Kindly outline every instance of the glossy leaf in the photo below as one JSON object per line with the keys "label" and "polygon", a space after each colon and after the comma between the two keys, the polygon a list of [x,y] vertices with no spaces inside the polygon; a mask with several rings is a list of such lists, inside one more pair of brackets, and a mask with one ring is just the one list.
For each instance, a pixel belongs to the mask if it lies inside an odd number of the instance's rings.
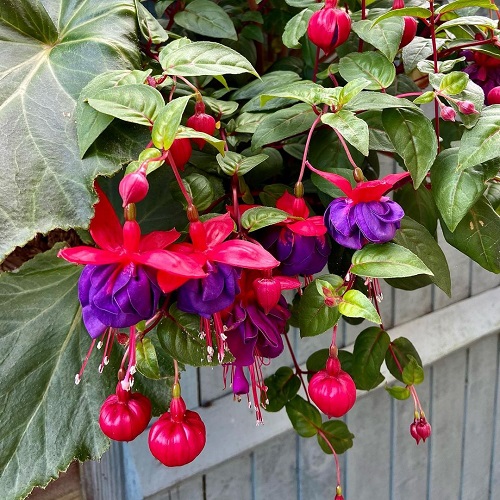
{"label": "glossy leaf", "polygon": [[410,250],[394,243],[387,243],[383,244],[371,244],[367,245],[362,249],[355,252],[352,258],[351,272],[360,276],[378,278],[393,278],[411,276],[419,274],[425,274],[432,275],[432,271]]}
{"label": "glossy leaf", "polygon": [[409,389],[407,387],[395,386],[386,386],[385,389],[390,395],[392,397],[395,399],[400,400],[405,400],[409,398],[411,394]]}
{"label": "glossy leaf", "polygon": [[209,0],[194,0],[186,4],[185,8],[176,14],[174,18],[175,23],[182,27],[195,33],[213,38],[226,38],[236,40],[237,36],[233,23],[225,10],[216,3]]}
{"label": "glossy leaf", "polygon": [[469,211],[457,226],[453,232],[450,232],[445,225],[442,225],[443,232],[446,239],[450,244],[468,256],[489,271],[496,273],[500,273],[500,217],[493,209],[485,198],[481,197]]}
{"label": "glossy leaf", "polygon": [[182,118],[184,111],[191,96],[183,96],[170,101],[159,113],[154,123],[152,131],[152,140],[155,146],[159,149],[169,149],[176,137]]}
{"label": "glossy leaf", "polygon": [[[186,176],[182,179],[183,184],[194,203],[199,210],[205,210],[209,208],[215,199],[215,193],[213,185],[206,176],[198,173],[193,173]],[[175,198],[186,206],[186,202],[180,191],[174,183],[173,185],[175,190],[173,194]]]}
{"label": "glossy leaf", "polygon": [[417,107],[410,101],[403,98],[398,98],[386,93],[362,91],[345,105],[345,109],[352,111],[381,110],[389,108],[411,108],[416,109]]}
{"label": "glossy leaf", "polygon": [[324,453],[328,454],[332,454],[330,446],[325,442],[325,438],[329,442],[337,454],[341,454],[343,453],[353,446],[354,435],[349,430],[346,424],[340,420],[330,420],[321,424],[321,434],[317,433],[317,439],[320,446]]}
{"label": "glossy leaf", "polygon": [[265,154],[260,154],[247,157],[234,152],[227,152],[225,156],[217,155],[217,161],[222,171],[227,175],[231,176],[235,174],[239,176],[246,174],[255,167],[269,158],[269,156]]}
{"label": "glossy leaf", "polygon": [[286,25],[282,36],[283,44],[287,47],[293,49],[297,49],[301,47],[300,39],[306,34],[309,21],[314,12],[311,8],[306,8],[297,14],[291,19],[290,19]]}
{"label": "glossy leaf", "polygon": [[241,225],[250,232],[269,226],[276,224],[285,220],[289,217],[288,213],[276,208],[270,207],[255,207],[244,212],[241,218]]}
{"label": "glossy leaf", "polygon": [[154,379],[156,380],[161,378],[159,365],[155,347],[150,338],[145,338],[136,344],[137,370],[143,375],[148,378]]}
{"label": "glossy leaf", "polygon": [[205,42],[193,42],[185,45],[174,50],[164,51],[160,51],[160,63],[165,72],[169,75],[190,76],[217,75],[249,73],[258,76],[256,71],[248,60],[238,52],[228,47],[215,42],[203,41]]}
{"label": "glossy leaf", "polygon": [[265,407],[267,411],[274,412],[280,411],[285,405],[289,401],[296,395],[301,385],[299,377],[295,374],[291,368],[287,367],[281,367],[273,374],[265,379],[265,384],[267,388],[267,396],[269,401]]}
{"label": "glossy leaf", "polygon": [[142,5],[139,0],[135,0],[135,5],[137,12],[137,17],[140,30],[143,36],[148,42],[150,39],[153,44],[160,44],[167,41],[169,39],[169,35],[154,16],[149,12],[147,8]]}
{"label": "glossy leaf", "polygon": [[[392,375],[399,381],[403,382],[403,377],[400,368],[403,369],[409,364],[411,359],[415,359],[420,367],[423,364],[417,351],[411,342],[406,337],[399,337],[392,341],[389,348],[386,353],[385,360],[386,365]],[[393,359],[396,358],[397,362]]]}
{"label": "glossy leaf", "polygon": [[362,77],[370,81],[371,85],[366,88],[372,90],[384,89],[390,86],[394,79],[396,74],[394,66],[388,59],[381,54],[376,52],[365,52],[363,53],[351,53],[345,56],[340,60],[339,71],[341,75],[346,81],[350,81]]}
{"label": "glossy leaf", "polygon": [[441,5],[434,11],[439,14],[443,14],[447,12],[451,12],[456,10],[463,9],[468,7],[479,8],[494,10],[498,10],[498,7],[489,0],[456,0],[447,4]]}
{"label": "glossy leaf", "polygon": [[[0,125],[2,130],[8,131],[0,145],[1,170],[4,174],[0,189],[0,212],[4,214],[0,226],[0,261],[18,245],[22,246],[37,233],[46,233],[54,228],[87,227],[93,212],[92,205],[95,199],[91,189],[92,182],[97,174],[110,175],[120,168],[120,162],[96,150],[83,161],[77,144],[74,116],[76,101],[80,92],[95,75],[103,70],[127,70],[139,62],[138,50],[130,35],[135,29],[134,9],[131,3],[118,0],[110,0],[104,4],[94,2],[83,5],[70,4],[61,0],[47,0],[42,3],[25,0],[4,0],[0,8],[0,36],[2,48],[2,85],[0,89]],[[12,188],[15,186],[33,187],[29,189]],[[108,142],[109,150],[116,143]]]}
{"label": "glossy leaf", "polygon": [[372,45],[385,55],[387,59],[392,61],[399,50],[399,46],[402,38],[404,24],[402,19],[398,17],[394,17],[390,19],[383,20],[379,23],[369,20],[363,20],[353,23],[352,28],[355,33],[363,40]]}
{"label": "glossy leaf", "polygon": [[468,76],[466,73],[459,71],[455,71],[448,74],[444,75],[440,82],[438,90],[445,94],[450,95],[458,94],[463,91],[466,87],[469,80]]}
{"label": "glossy leaf", "polygon": [[205,140],[205,142],[211,145],[218,150],[220,155],[224,154],[225,150],[225,141],[224,141],[213,136],[202,132],[197,131],[188,127],[180,126],[174,140],[184,138],[197,138]]}
{"label": "glossy leaf", "polygon": [[496,29],[497,26],[495,21],[487,17],[481,16],[468,16],[466,17],[458,17],[449,21],[444,22],[436,27],[436,33],[440,32],[447,29],[460,26],[460,27],[468,25],[476,27],[483,27],[491,30]]}
{"label": "glossy leaf", "polygon": [[432,12],[428,9],[420,7],[405,7],[400,9],[393,9],[388,11],[376,19],[376,24],[380,23],[385,20],[390,18],[397,17],[401,17],[406,16],[424,19],[430,18]]}
{"label": "glossy leaf", "polygon": [[297,395],[294,398],[287,402],[285,406],[287,414],[291,422],[293,427],[298,434],[303,437],[311,437],[317,434],[318,430],[322,425],[322,421],[320,413],[317,408],[305,400],[301,396]]}
{"label": "glossy leaf", "polygon": [[[419,37],[417,36],[406,46],[402,50],[402,57],[406,74],[410,74],[413,70],[417,68],[418,63],[428,58],[433,52],[432,41],[426,38]],[[445,39],[436,39],[436,48],[438,49],[445,43]],[[403,9],[396,9],[396,11],[390,11],[393,12],[400,11]]]}
{"label": "glossy leaf", "polygon": [[381,324],[381,319],[374,306],[370,300],[361,292],[357,290],[348,290],[342,297],[342,301],[338,307],[341,314],[348,317],[360,317],[377,324]]}
{"label": "glossy leaf", "polygon": [[424,381],[424,373],[423,369],[419,364],[417,360],[412,356],[408,354],[409,361],[403,369],[402,377],[403,381],[406,385],[418,385]]}
{"label": "glossy leaf", "polygon": [[278,87],[283,86],[284,82],[291,84],[300,80],[300,76],[296,72],[290,71],[272,71],[262,76],[262,78],[249,83],[234,92],[231,96],[233,100],[247,100],[263,94]]}
{"label": "glossy leaf", "polygon": [[369,132],[367,123],[361,119],[356,117],[353,112],[343,109],[335,113],[328,113],[321,116],[321,121],[336,130],[341,134],[344,139],[361,152],[364,156],[368,156],[369,140]]}
{"label": "glossy leaf", "polygon": [[405,164],[412,177],[414,186],[418,187],[426,176],[437,154],[437,142],[435,132],[429,119],[424,116],[421,112],[414,110],[401,108],[399,109],[385,109],[382,113],[382,121],[385,129],[398,154],[402,157]]}
{"label": "glossy leaf", "polygon": [[370,390],[378,386],[384,379],[380,372],[380,368],[385,357],[390,341],[389,335],[383,330],[377,327],[371,327],[362,331],[357,337],[354,345],[353,354],[353,362],[352,375],[356,384],[357,389],[366,390]]}

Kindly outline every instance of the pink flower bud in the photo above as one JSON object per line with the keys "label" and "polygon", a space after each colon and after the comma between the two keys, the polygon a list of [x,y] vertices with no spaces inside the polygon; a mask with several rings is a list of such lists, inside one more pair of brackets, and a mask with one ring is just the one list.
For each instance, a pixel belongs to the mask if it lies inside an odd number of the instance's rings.
{"label": "pink flower bud", "polygon": [[418,23],[416,19],[412,17],[408,16],[403,17],[404,22],[404,26],[402,38],[399,47],[400,49],[404,47],[410,43],[414,38],[416,34]]}
{"label": "pink flower bud", "polygon": [[416,425],[416,430],[418,434],[422,439],[425,442],[428,437],[430,437],[431,433],[431,425],[427,422],[425,417],[421,417],[417,424]]}
{"label": "pink flower bud", "polygon": [[310,397],[319,409],[329,417],[340,417],[346,414],[354,405],[356,398],[356,388],[351,376],[341,369],[340,361],[336,358],[329,357],[327,361],[326,370],[322,370],[313,375],[309,383],[308,390]]}
{"label": "pink flower bud", "polygon": [[347,40],[349,36],[351,28],[351,19],[347,13],[339,9],[335,8],[336,2],[327,2],[324,8],[314,13],[310,19],[307,30],[308,36],[310,40],[327,54]]}
{"label": "pink flower bud", "polygon": [[489,105],[498,104],[500,104],[500,85],[496,87],[492,88],[489,92],[487,96],[487,101]]}
{"label": "pink flower bud", "polygon": [[99,418],[99,425],[103,433],[111,439],[119,441],[130,441],[134,439],[146,429],[151,417],[151,403],[147,397],[137,392],[133,393],[124,390],[118,382],[116,389],[116,393],[109,396],[104,402],[101,408]]}
{"label": "pink flower bud", "polygon": [[[205,107],[202,102],[198,102],[195,106],[195,114],[190,117],[186,122],[187,126],[192,128],[197,131],[205,133],[212,136],[215,131],[216,127],[216,121],[212,116],[205,113]],[[197,144],[200,150],[204,147],[206,140],[199,138],[193,138],[192,141]]]}
{"label": "pink flower bud", "polygon": [[119,185],[119,192],[122,198],[123,202],[122,206],[124,207],[130,203],[137,203],[143,200],[147,194],[149,189],[149,184],[146,177],[146,173],[141,170],[137,170],[124,176]]}
{"label": "pink flower bud", "polygon": [[475,108],[474,104],[470,101],[457,101],[457,105],[460,112],[467,115],[470,114],[477,113],[477,111]]}
{"label": "pink flower bud", "polygon": [[165,465],[171,467],[184,465],[191,462],[200,454],[204,447],[206,442],[206,431],[205,426],[198,413],[185,409],[187,408],[181,396],[173,397],[170,404],[170,410],[162,415],[152,426],[149,433],[148,443],[151,452],[155,458]]}
{"label": "pink flower bud", "polygon": [[256,297],[257,301],[267,315],[278,303],[281,296],[281,283],[273,278],[259,278],[254,280],[252,284]]}
{"label": "pink flower bud", "polygon": [[456,114],[455,110],[451,107],[447,106],[443,106],[440,111],[440,115],[443,120],[450,121],[455,121]]}
{"label": "pink flower bud", "polygon": [[421,437],[418,432],[417,429],[417,424],[418,422],[416,418],[413,423],[410,426],[410,433],[412,437],[416,440],[416,444],[418,445],[421,439]]}

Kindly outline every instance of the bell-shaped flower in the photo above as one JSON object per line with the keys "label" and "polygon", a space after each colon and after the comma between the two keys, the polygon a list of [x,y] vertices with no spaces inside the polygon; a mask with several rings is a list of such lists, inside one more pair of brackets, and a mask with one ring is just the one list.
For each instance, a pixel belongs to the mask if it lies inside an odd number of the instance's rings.
{"label": "bell-shaped flower", "polygon": [[165,249],[181,235],[176,230],[164,231],[156,231],[141,237],[139,224],[134,220],[127,220],[122,226],[110,202],[100,188],[95,186],[100,199],[95,208],[95,215],[91,221],[89,231],[99,248],[88,246],[80,246],[61,250],[58,255],[70,262],[86,265],[79,279],[79,298],[82,305],[83,322],[92,338],[98,337],[109,327],[121,328],[131,326],[154,315],[161,293],[156,276],[158,270],[175,281],[192,277],[199,278],[206,275],[199,264],[193,259]]}
{"label": "bell-shaped flower", "polygon": [[309,217],[309,210],[303,198],[294,196],[287,192],[276,201],[276,207],[292,216],[284,221],[267,228],[262,232],[261,242],[281,263],[279,269],[281,273],[288,276],[303,275],[311,275],[322,270],[326,264],[331,250],[330,244],[326,235],[327,230],[321,216],[315,216]]}
{"label": "bell-shaped flower", "polygon": [[320,171],[309,165],[311,170],[329,181],[339,188],[347,196],[334,199],[327,208],[324,215],[325,224],[331,237],[339,244],[347,248],[360,249],[367,243],[384,243],[393,239],[396,231],[400,226],[400,222],[404,215],[404,211],[399,204],[383,195],[410,177],[410,173],[406,172],[397,174],[392,174],[378,180],[359,182],[354,189],[347,179],[336,174]]}

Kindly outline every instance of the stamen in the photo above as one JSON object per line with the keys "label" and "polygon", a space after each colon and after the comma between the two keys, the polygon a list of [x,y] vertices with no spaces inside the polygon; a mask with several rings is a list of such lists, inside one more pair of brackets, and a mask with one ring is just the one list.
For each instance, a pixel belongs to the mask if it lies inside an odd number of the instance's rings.
{"label": "stamen", "polygon": [[75,385],[79,385],[79,384],[81,380],[81,379],[79,374],[76,374],[75,377],[74,381]]}
{"label": "stamen", "polygon": [[96,342],[96,339],[93,339],[90,346],[88,351],[85,357],[79,372],[75,377],[75,383],[77,386],[80,382],[84,372],[86,366],[91,354]]}
{"label": "stamen", "polygon": [[100,340],[97,344],[97,349],[100,350],[102,348],[103,344],[104,343]]}

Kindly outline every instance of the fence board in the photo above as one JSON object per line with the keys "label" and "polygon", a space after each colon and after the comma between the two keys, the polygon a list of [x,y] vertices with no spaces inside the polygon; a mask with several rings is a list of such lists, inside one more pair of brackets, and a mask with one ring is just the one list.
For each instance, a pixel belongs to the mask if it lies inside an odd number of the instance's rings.
{"label": "fence board", "polygon": [[500,335],[498,336],[497,357],[496,393],[495,397],[494,418],[495,425],[493,437],[492,442],[493,440],[492,461],[490,471],[490,493],[489,500],[494,500],[500,497],[500,416],[500,356]]}
{"label": "fence board", "polygon": [[252,500],[252,458],[250,453],[233,459],[217,466],[206,474],[206,478],[205,489],[206,495],[204,500],[234,500],[236,497],[239,500]]}
{"label": "fence board", "polygon": [[203,488],[204,477],[200,475],[178,484],[169,490],[158,493],[148,497],[144,500],[205,500]]}

